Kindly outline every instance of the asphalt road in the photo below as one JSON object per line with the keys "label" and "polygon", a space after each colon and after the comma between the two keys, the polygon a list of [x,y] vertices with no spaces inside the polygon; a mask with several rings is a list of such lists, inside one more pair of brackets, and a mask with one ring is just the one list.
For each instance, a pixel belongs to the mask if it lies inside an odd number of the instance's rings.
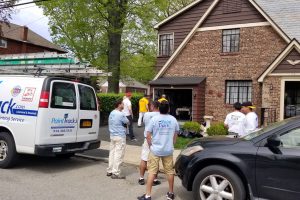
{"label": "asphalt road", "polygon": [[[138,195],[143,194],[145,190],[145,186],[141,186],[136,183],[139,176],[137,168],[133,166],[124,164],[122,168],[123,174],[127,176],[126,180],[113,180],[106,176],[106,170],[107,164],[103,161],[97,161],[76,157],[69,159],[43,158],[31,156],[22,156],[19,163],[15,168],[5,170],[0,168],[0,200],[7,200],[70,200],[132,200],[136,199]],[[167,191],[167,182],[163,174],[159,174],[159,179],[162,181],[162,185],[153,187],[153,192],[152,199],[162,200],[166,199],[165,194]],[[181,185],[180,181],[176,176],[175,183],[175,192],[177,200],[192,200],[192,196],[191,192],[187,192]]]}

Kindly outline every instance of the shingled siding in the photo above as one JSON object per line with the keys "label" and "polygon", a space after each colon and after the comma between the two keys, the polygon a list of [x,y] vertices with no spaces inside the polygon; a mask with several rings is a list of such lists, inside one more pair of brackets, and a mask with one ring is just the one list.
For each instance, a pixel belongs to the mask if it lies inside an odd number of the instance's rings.
{"label": "shingled siding", "polygon": [[[158,34],[170,33],[174,33],[174,52],[182,42],[200,19],[207,10],[211,4],[212,4],[213,0],[203,0],[203,2],[201,2],[194,6],[190,9],[179,15],[165,24],[158,28]],[[156,68],[157,72],[162,68],[169,58],[170,57],[158,57],[157,59]]]}
{"label": "shingled siding", "polygon": [[300,73],[300,63],[299,63],[295,65],[290,64],[287,60],[289,60],[293,62],[298,61],[300,61],[300,53],[294,49],[289,53],[289,54],[277,67],[272,73]]}
{"label": "shingled siding", "polygon": [[262,86],[257,82],[257,78],[261,75],[276,57],[286,46],[286,44],[282,38],[269,26],[261,27],[241,28],[240,35],[240,52],[232,54],[227,54],[221,53],[222,43],[222,30],[213,31],[197,32],[171,65],[163,76],[193,76],[206,77],[205,100],[205,115],[212,115],[216,121],[223,121],[227,113],[232,110],[232,105],[225,104],[225,80],[253,80],[253,90],[252,94],[254,104],[256,104],[258,113],[260,113],[262,97]]}
{"label": "shingled siding", "polygon": [[227,25],[240,24],[253,23],[262,22],[266,22],[266,21],[262,15],[250,4],[248,0],[222,0],[211,13],[209,16],[201,26],[202,27],[222,26]]}

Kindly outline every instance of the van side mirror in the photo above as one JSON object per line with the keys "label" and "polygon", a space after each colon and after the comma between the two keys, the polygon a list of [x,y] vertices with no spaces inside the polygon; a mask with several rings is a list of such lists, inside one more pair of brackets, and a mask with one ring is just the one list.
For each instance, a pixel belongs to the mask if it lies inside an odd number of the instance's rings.
{"label": "van side mirror", "polygon": [[270,147],[276,148],[280,146],[281,145],[281,141],[277,135],[275,135],[271,136],[271,137],[267,139],[267,145]]}

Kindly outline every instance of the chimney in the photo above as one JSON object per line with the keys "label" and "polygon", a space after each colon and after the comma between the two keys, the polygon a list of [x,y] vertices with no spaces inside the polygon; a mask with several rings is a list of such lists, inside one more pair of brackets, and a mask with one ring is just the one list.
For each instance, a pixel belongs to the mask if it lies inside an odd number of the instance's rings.
{"label": "chimney", "polygon": [[24,26],[23,27],[22,31],[21,35],[22,33],[22,38],[20,38],[24,41],[27,41],[28,39],[28,27]]}

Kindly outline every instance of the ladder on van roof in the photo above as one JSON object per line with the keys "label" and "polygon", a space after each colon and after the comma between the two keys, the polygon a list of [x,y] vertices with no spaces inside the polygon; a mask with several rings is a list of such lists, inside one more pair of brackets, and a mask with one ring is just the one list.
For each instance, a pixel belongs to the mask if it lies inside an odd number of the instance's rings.
{"label": "ladder on van roof", "polygon": [[0,74],[36,74],[43,75],[66,76],[79,76],[83,77],[96,76],[110,76],[110,73],[107,73],[102,70],[97,69],[93,67],[87,62],[80,62],[75,58],[70,57],[66,54],[58,54],[55,52],[47,52],[43,53],[18,54],[0,55]]}

